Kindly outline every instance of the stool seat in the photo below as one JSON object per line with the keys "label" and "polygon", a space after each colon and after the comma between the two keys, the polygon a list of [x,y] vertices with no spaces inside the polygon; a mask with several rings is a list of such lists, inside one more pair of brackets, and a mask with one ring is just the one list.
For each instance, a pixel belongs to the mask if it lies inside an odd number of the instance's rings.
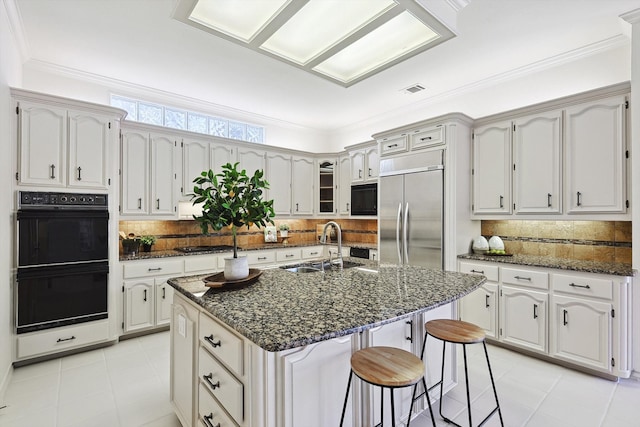
{"label": "stool seat", "polygon": [[461,344],[471,344],[483,342],[485,339],[485,333],[483,329],[471,323],[459,320],[445,319],[437,319],[429,321],[425,324],[426,333],[443,341]]}
{"label": "stool seat", "polygon": [[420,381],[424,374],[425,370],[423,362],[416,356],[404,350],[398,348],[378,346],[379,347],[371,347],[360,350],[354,353],[351,358],[351,363],[352,371],[361,379],[371,384],[386,387],[403,387],[413,385]]}

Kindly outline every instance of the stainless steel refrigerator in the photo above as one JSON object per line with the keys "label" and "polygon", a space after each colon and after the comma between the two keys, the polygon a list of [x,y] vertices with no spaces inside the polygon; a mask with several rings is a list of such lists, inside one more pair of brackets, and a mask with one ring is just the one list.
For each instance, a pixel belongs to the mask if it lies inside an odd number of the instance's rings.
{"label": "stainless steel refrigerator", "polygon": [[418,265],[427,267],[443,269],[443,194],[444,150],[434,150],[388,159],[382,159],[380,163],[380,177],[378,194],[379,200],[379,234],[380,238],[379,257],[381,262]]}

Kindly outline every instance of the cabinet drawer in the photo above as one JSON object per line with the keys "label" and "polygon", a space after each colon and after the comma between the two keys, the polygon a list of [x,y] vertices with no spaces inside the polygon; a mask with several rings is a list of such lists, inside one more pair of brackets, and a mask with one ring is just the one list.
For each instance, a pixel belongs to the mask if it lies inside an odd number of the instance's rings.
{"label": "cabinet drawer", "polygon": [[321,247],[316,246],[312,247],[302,248],[302,258],[305,259],[315,258],[319,258],[323,256],[323,248]]}
{"label": "cabinet drawer", "polygon": [[445,132],[444,127],[440,126],[440,127],[431,128],[419,131],[411,135],[411,150],[423,148],[443,144],[445,141]]}
{"label": "cabinet drawer", "polygon": [[301,258],[301,250],[299,249],[289,249],[287,250],[278,250],[276,253],[276,258],[277,262],[287,262],[291,261],[298,260]]}
{"label": "cabinet drawer", "polygon": [[[203,348],[199,347],[199,368],[198,368],[200,383],[200,395],[210,392],[219,401],[222,406],[238,423],[242,422],[244,416],[243,411],[244,406],[243,385]],[[199,412],[201,415],[205,415],[209,412],[200,405]],[[203,405],[201,399],[198,404]]]}
{"label": "cabinet drawer", "polygon": [[200,384],[199,388],[198,411],[199,419],[198,426],[203,427],[213,426],[228,427],[237,427],[237,424],[225,413],[216,400],[212,397],[203,384]]}
{"label": "cabinet drawer", "polygon": [[86,323],[78,325],[67,327],[51,329],[44,332],[35,332],[25,335],[20,335],[17,340],[17,358],[19,359],[63,351],[87,345],[109,340],[109,327],[108,320]]}
{"label": "cabinet drawer", "polygon": [[214,255],[204,255],[202,256],[189,256],[185,257],[184,262],[184,273],[205,272],[212,272],[218,270],[218,256]]}
{"label": "cabinet drawer", "polygon": [[470,274],[475,274],[484,275],[487,279],[487,280],[496,282],[499,281],[499,277],[498,266],[485,264],[466,262],[459,262],[459,268],[460,272]]}
{"label": "cabinet drawer", "polygon": [[613,284],[611,280],[587,277],[583,277],[570,275],[554,274],[552,276],[554,291],[577,295],[587,296],[597,298],[609,300],[613,300]]}
{"label": "cabinet drawer", "polygon": [[243,343],[242,339],[234,334],[218,322],[201,312],[200,317],[200,327],[199,332],[201,344],[205,347],[230,369],[241,377],[244,374],[243,365]]}
{"label": "cabinet drawer", "polygon": [[123,278],[125,279],[139,277],[152,277],[162,275],[181,274],[183,270],[183,260],[181,259],[169,260],[141,261],[136,261],[124,263],[123,268]]}
{"label": "cabinet drawer", "polygon": [[263,264],[268,263],[274,263],[276,260],[276,251],[253,251],[246,253],[248,260],[249,265]]}
{"label": "cabinet drawer", "polygon": [[381,145],[380,148],[382,156],[394,153],[402,152],[407,151],[407,136],[403,134],[399,136],[386,138],[380,140]]}
{"label": "cabinet drawer", "polygon": [[502,283],[507,284],[523,286],[540,289],[548,289],[549,287],[548,273],[523,269],[506,268],[502,268]]}

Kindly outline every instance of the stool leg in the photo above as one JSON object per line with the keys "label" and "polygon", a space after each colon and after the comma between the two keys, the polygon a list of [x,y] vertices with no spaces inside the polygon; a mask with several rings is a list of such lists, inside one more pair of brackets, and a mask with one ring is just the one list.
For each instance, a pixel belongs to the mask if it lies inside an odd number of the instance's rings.
{"label": "stool leg", "polygon": [[394,395],[394,390],[395,389],[391,388],[388,390],[390,391],[391,411],[391,417],[392,427],[395,427],[395,414]]}
{"label": "stool leg", "polygon": [[442,360],[441,373],[440,382],[439,380],[440,388],[439,409],[439,413],[442,418],[449,423],[448,418],[446,418],[442,413],[442,405],[444,372],[445,366],[446,343],[447,342],[443,342]]}
{"label": "stool leg", "polygon": [[[428,405],[429,410],[432,421],[432,427],[436,427],[435,420],[432,408],[430,401],[430,397],[427,390],[426,380],[424,376],[423,376],[422,380],[425,391],[425,394]],[[407,424],[407,427],[409,427],[409,424]]]}
{"label": "stool leg", "polygon": [[472,421],[472,417],[470,400],[469,381],[467,365],[467,363],[466,344],[463,344],[463,353],[464,363],[465,377],[466,391],[467,403],[468,411],[469,425],[471,427],[473,426]]}
{"label": "stool leg", "polygon": [[492,386],[499,416],[501,424],[504,427],[503,419],[502,416],[499,402],[493,376],[489,359],[488,352],[486,346],[486,342],[483,341],[483,345],[486,359]]}
{"label": "stool leg", "polygon": [[384,424],[384,389],[385,388],[381,387],[381,415],[380,426],[383,426]]}
{"label": "stool leg", "polygon": [[340,424],[340,427],[344,426],[343,425],[344,418],[346,411],[346,407],[347,405],[350,388],[352,378],[353,374],[353,372],[351,369],[348,381],[347,387],[344,404],[343,406]]}

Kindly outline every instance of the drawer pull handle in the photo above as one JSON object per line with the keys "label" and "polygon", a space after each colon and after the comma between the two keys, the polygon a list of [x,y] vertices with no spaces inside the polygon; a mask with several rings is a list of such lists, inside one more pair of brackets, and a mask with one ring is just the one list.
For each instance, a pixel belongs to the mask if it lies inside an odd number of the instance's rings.
{"label": "drawer pull handle", "polygon": [[490,295],[486,294],[485,297],[485,307],[488,308],[490,307],[489,301],[490,297]]}
{"label": "drawer pull handle", "polygon": [[504,196],[500,195],[499,198],[499,207],[502,208],[504,207],[504,202],[503,204]]}
{"label": "drawer pull handle", "polygon": [[77,338],[74,336],[72,336],[68,338],[59,338],[57,339],[57,343],[58,343],[74,340]]}
{"label": "drawer pull handle", "polygon": [[548,202],[548,207],[551,207],[552,206],[551,197],[552,199],[552,194],[550,193],[549,192],[547,196]]}
{"label": "drawer pull handle", "polygon": [[392,144],[391,144],[387,146],[387,148],[391,148],[398,147],[398,144],[396,143]]}
{"label": "drawer pull handle", "polygon": [[207,427],[221,427],[221,424],[219,423],[214,426],[212,422],[211,421],[213,418],[213,413],[211,413],[208,415],[203,416],[203,420]]}
{"label": "drawer pull handle", "polygon": [[310,252],[310,255],[316,255],[319,253],[316,251],[312,252]]}
{"label": "drawer pull handle", "polygon": [[211,335],[207,336],[204,337],[205,340],[210,343],[212,347],[216,348],[221,346],[221,340],[219,340],[216,342],[214,342],[214,337],[212,333]]}
{"label": "drawer pull handle", "polygon": [[266,260],[267,259],[266,255],[265,257],[259,257],[256,259],[261,260]]}
{"label": "drawer pull handle", "polygon": [[146,303],[147,299],[147,291],[146,288],[143,292],[143,301],[145,301]]}
{"label": "drawer pull handle", "polygon": [[590,289],[590,285],[579,285],[574,283],[570,283],[569,286],[574,287],[581,288]]}
{"label": "drawer pull handle", "polygon": [[164,287],[162,287],[162,299],[166,299],[166,288]]}
{"label": "drawer pull handle", "polygon": [[581,192],[577,192],[577,206],[581,206],[582,204],[582,194]]}
{"label": "drawer pull handle", "polygon": [[563,310],[563,325],[565,325],[565,327],[568,323],[568,312],[567,310]]}
{"label": "drawer pull handle", "polygon": [[405,322],[408,326],[409,324],[410,332],[410,336],[405,338],[412,343],[413,343],[413,330],[412,325],[413,327],[413,322],[411,321],[407,321]]}
{"label": "drawer pull handle", "polygon": [[430,140],[433,138],[430,136],[426,137],[424,137],[420,139],[421,141]]}
{"label": "drawer pull handle", "polygon": [[148,268],[148,272],[156,271],[160,271],[163,269],[160,267],[156,268]]}
{"label": "drawer pull handle", "polygon": [[538,315],[537,310],[538,306],[537,304],[533,304],[533,318],[536,319],[538,318]]}
{"label": "drawer pull handle", "polygon": [[295,256],[292,254],[286,254],[285,257],[288,258]]}
{"label": "drawer pull handle", "polygon": [[142,208],[142,198],[138,198],[138,209],[141,210]]}
{"label": "drawer pull handle", "polygon": [[220,388],[220,382],[219,380],[215,383],[212,382],[213,375],[214,374],[210,373],[207,375],[203,375],[203,378],[214,391],[216,388]]}
{"label": "drawer pull handle", "polygon": [[529,277],[517,276],[513,277],[518,280],[525,280],[531,282],[532,279]]}
{"label": "drawer pull handle", "polygon": [[51,170],[50,177],[51,179],[55,179],[56,178],[55,175],[55,165],[53,164],[51,165],[50,166],[50,172]]}
{"label": "drawer pull handle", "polygon": [[471,272],[472,273],[484,274],[484,271],[482,270],[478,270],[472,269]]}
{"label": "drawer pull handle", "polygon": [[77,180],[80,181],[82,180],[81,175],[81,167],[78,167],[77,170]]}

